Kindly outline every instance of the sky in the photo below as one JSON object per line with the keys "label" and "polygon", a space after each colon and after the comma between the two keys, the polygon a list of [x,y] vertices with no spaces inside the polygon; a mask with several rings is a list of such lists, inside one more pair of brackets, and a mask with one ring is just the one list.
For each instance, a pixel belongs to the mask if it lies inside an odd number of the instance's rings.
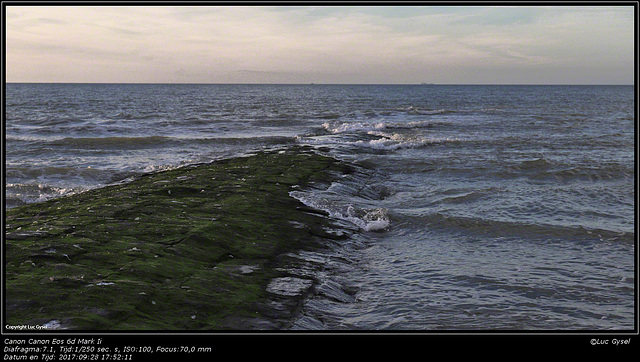
{"label": "sky", "polygon": [[176,83],[282,83],[391,84],[441,83],[450,84],[635,84],[634,6],[431,6],[287,6],[26,6],[5,4],[6,82]]}

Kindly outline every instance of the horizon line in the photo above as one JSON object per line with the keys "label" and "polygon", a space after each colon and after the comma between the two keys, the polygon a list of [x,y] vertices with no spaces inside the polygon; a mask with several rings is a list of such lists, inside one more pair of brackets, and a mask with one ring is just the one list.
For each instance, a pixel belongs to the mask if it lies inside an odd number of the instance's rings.
{"label": "horizon line", "polygon": [[425,86],[468,86],[476,86],[480,85],[487,86],[635,86],[635,83],[428,83],[424,82],[420,83],[316,83],[312,82],[304,83],[254,83],[240,82],[236,83],[230,82],[222,82],[218,83],[214,82],[84,82],[28,81],[5,81],[4,84],[95,84],[132,85],[364,85],[402,85]]}

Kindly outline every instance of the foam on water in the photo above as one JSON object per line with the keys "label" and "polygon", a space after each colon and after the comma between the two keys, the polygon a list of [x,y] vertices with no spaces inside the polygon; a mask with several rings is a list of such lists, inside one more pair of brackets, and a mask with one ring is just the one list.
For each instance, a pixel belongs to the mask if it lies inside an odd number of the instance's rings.
{"label": "foam on water", "polygon": [[326,122],[322,124],[322,128],[326,131],[333,134],[350,133],[355,133],[360,132],[364,133],[372,131],[388,129],[410,129],[431,128],[437,124],[443,124],[442,121],[426,120],[412,121],[402,118],[397,118],[383,121],[377,119],[366,121],[357,120]]}
{"label": "foam on water", "polygon": [[365,231],[382,231],[387,230],[390,226],[390,221],[387,210],[383,208],[362,209],[351,204],[343,204],[325,197],[316,192],[292,191],[290,195],[309,207],[327,212],[331,217],[348,222]]}
{"label": "foam on water", "polygon": [[5,185],[5,200],[8,207],[18,206],[24,204],[40,202],[55,198],[62,196],[67,196],[84,191],[88,188],[78,187],[57,187],[49,185],[45,183],[9,183]]}
{"label": "foam on water", "polygon": [[331,133],[336,134],[348,132],[358,132],[356,131],[364,132],[372,130],[383,129],[387,127],[386,123],[381,122],[377,123],[359,122],[326,122],[321,125],[324,129]]}

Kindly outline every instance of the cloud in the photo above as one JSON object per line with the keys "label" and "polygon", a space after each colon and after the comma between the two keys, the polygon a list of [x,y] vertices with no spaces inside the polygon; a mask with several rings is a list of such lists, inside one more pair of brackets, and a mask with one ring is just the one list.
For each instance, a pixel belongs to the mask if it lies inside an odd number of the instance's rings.
{"label": "cloud", "polygon": [[554,7],[304,7],[155,6],[113,7],[31,7],[9,6],[7,10],[7,81],[33,80],[35,76],[57,81],[81,81],[83,74],[93,73],[93,79],[111,81],[250,82],[413,82],[437,75],[437,82],[454,79],[453,74],[475,74],[474,70],[483,69],[485,74],[498,74],[512,70],[513,79],[519,79],[523,69],[542,72],[578,64],[590,69],[614,69],[618,80],[621,68],[633,75],[634,22],[633,7],[558,8]]}

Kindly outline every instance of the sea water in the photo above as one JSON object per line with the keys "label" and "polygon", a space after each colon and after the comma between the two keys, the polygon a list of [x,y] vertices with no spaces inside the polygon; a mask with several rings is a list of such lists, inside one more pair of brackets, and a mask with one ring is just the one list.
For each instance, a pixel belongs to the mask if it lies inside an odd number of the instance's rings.
{"label": "sea water", "polygon": [[534,330],[539,331],[632,330],[635,324],[635,96],[633,86],[349,85],[70,84],[7,84],[5,98],[5,209],[127,180],[139,174],[298,144],[308,145],[358,167],[358,172],[319,188],[292,191],[291,195],[307,205],[326,211],[349,231],[352,237],[326,250],[300,255],[324,264],[316,294],[306,302],[292,330]]}

